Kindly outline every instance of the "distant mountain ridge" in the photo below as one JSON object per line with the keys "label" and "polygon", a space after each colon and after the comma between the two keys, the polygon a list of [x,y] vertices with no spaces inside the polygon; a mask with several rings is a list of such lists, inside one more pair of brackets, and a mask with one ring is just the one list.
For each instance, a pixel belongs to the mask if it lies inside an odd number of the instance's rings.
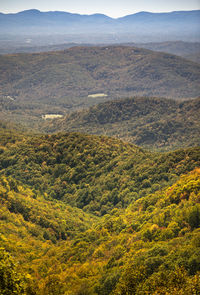
{"label": "distant mountain ridge", "polygon": [[1,35],[6,34],[40,34],[45,35],[50,33],[53,34],[78,34],[105,33],[117,34],[118,36],[126,34],[133,34],[136,36],[142,35],[151,36],[159,35],[158,39],[163,37],[171,39],[177,38],[178,35],[182,41],[182,39],[195,38],[200,40],[199,28],[200,24],[200,10],[186,11],[176,11],[168,13],[161,13],[141,12],[114,19],[103,14],[84,15],[58,11],[54,11],[42,12],[36,9],[32,9],[15,13],[5,14],[1,13],[0,15]]}
{"label": "distant mountain ridge", "polygon": [[[121,43],[120,45],[131,46],[141,48],[145,48],[150,50],[163,52],[180,56],[189,60],[200,63],[200,42],[194,42],[172,41],[164,41],[166,42],[134,43],[131,42],[127,43]],[[53,51],[58,51],[77,46],[85,46],[89,47],[97,45],[97,44],[85,43],[55,43],[57,44],[52,43],[48,45],[44,45],[38,44],[37,40],[33,40],[29,43],[22,39],[15,43],[15,42],[11,44],[9,41],[0,42],[0,54],[26,53],[35,53]],[[109,44],[98,44],[100,46],[104,46]],[[114,43],[115,46],[119,45]],[[44,42],[44,39],[40,40]]]}
{"label": "distant mountain ridge", "polygon": [[40,16],[41,17],[46,17],[46,19],[50,16],[58,17],[63,16],[63,19],[71,18],[72,19],[89,19],[94,18],[98,19],[98,18],[110,20],[115,21],[122,21],[126,20],[126,21],[131,19],[135,21],[147,21],[152,18],[156,19],[161,18],[165,20],[171,19],[172,20],[176,20],[181,17],[186,17],[191,20],[196,21],[195,17],[196,18],[198,18],[200,14],[200,10],[182,11],[176,11],[168,12],[156,13],[144,11],[139,12],[121,17],[117,18],[113,18],[101,13],[87,14],[72,13],[63,11],[49,11],[43,12],[39,10],[35,9],[28,9],[30,10],[26,10],[15,13],[4,13],[0,12],[0,15],[3,16],[13,18],[13,19],[18,17],[20,19],[21,16],[36,17]]}

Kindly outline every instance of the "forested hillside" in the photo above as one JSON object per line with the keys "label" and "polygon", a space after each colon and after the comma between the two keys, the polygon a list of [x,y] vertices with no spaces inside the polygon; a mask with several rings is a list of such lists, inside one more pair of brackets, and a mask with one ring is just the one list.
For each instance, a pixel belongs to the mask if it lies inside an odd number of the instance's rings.
{"label": "forested hillside", "polygon": [[200,234],[199,230],[200,218],[199,196],[200,192],[200,148],[183,149],[168,153],[151,153],[116,139],[71,133],[52,135],[28,135],[7,129],[5,124],[2,124],[0,140],[0,165],[1,169],[0,182],[0,246],[0,294],[24,294],[28,295],[53,294],[87,295],[118,294],[198,294],[200,290],[200,260]]}
{"label": "forested hillside", "polygon": [[136,47],[150,49],[150,50],[164,52],[181,56],[192,61],[200,63],[200,43],[196,42],[192,42],[174,41],[167,41],[165,42],[159,42],[139,43],[129,43],[129,46],[134,46]]}
{"label": "forested hillside", "polygon": [[151,193],[176,181],[177,177],[183,173],[191,170],[200,165],[200,147],[179,150],[165,154],[153,153],[148,152],[130,144],[114,139],[103,136],[101,137],[73,133],[38,136],[23,136],[22,134],[18,137],[12,132],[6,134],[2,131],[0,162],[1,175],[10,176],[21,182],[38,190],[42,193],[46,193],[50,199],[54,199],[61,200],[66,203],[97,215],[103,215],[110,212],[114,208],[124,208],[132,201],[137,199],[146,194]]}
{"label": "forested hillside", "polygon": [[[145,48],[150,50],[163,52],[180,56],[189,60],[200,63],[200,43],[198,42],[171,41],[161,42],[137,43],[122,43],[121,45],[141,48]],[[89,43],[80,44],[78,43],[58,43],[59,39],[54,45],[51,38],[51,44],[47,45],[41,45],[38,39],[36,43],[32,38],[31,43],[27,43],[25,38],[21,38],[20,40],[16,40],[12,43],[6,40],[1,40],[0,45],[0,54],[26,53],[32,53],[64,50],[71,47],[80,46],[95,46],[95,44],[91,44],[91,39]],[[100,44],[97,46],[101,46],[110,45],[112,44]],[[41,41],[45,42],[43,37]],[[115,40],[114,44],[117,45]]]}
{"label": "forested hillside", "polygon": [[[75,47],[62,51],[32,54],[0,55],[0,73],[1,95],[10,96],[15,100],[26,105],[31,102],[40,102],[41,107],[45,102],[48,103],[58,105],[59,99],[66,97],[65,102],[65,108],[71,106],[69,98],[86,97],[90,94],[97,93],[103,93],[109,95],[121,96],[132,95],[140,95],[172,97],[178,98],[195,97],[199,96],[199,64],[194,63],[173,55],[133,47],[123,46],[110,46],[106,47]],[[80,98],[79,103],[83,102]]]}
{"label": "forested hillside", "polygon": [[151,96],[164,97],[184,100],[184,99],[198,97],[200,92],[199,79],[200,65],[173,55],[127,46],[109,46],[105,47],[75,47],[62,51],[31,54],[0,55],[0,115],[3,120],[19,123],[33,130],[40,130],[40,127],[43,122],[46,115],[51,114],[63,116],[71,112],[92,106],[102,102],[110,101],[114,99],[121,98],[139,96]]}
{"label": "forested hillside", "polygon": [[173,100],[169,100],[156,98],[136,98],[123,99],[102,103],[85,110],[75,112],[63,118],[45,122],[43,129],[47,132],[68,131],[77,131],[92,134],[101,134],[116,137],[135,144],[152,150],[153,149],[167,150],[200,145],[200,140],[199,136],[200,132],[200,99],[181,102]]}

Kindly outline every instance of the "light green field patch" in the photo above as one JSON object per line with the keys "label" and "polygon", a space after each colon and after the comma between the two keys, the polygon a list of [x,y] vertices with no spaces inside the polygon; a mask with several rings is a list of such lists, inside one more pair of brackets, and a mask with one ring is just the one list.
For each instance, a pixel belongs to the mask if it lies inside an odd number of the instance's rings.
{"label": "light green field patch", "polygon": [[107,97],[109,95],[102,93],[97,93],[95,94],[91,94],[87,96],[91,98],[103,97]]}
{"label": "light green field patch", "polygon": [[14,98],[10,96],[6,96],[6,98],[11,100],[14,101],[15,99]]}
{"label": "light green field patch", "polygon": [[61,118],[63,117],[63,115],[57,114],[46,114],[41,117],[46,120],[46,119],[50,119]]}

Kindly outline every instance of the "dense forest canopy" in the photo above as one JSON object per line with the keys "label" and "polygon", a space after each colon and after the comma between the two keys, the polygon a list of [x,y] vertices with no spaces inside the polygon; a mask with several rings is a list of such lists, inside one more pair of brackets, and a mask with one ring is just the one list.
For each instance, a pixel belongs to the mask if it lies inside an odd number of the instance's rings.
{"label": "dense forest canopy", "polygon": [[200,191],[200,147],[190,148],[164,153],[153,153],[113,138],[75,133],[64,133],[49,135],[29,135],[1,122],[0,135],[0,204],[0,245],[0,290],[2,294],[24,294],[29,295],[52,294],[86,294],[90,295],[117,294],[198,294],[200,286],[199,266],[200,248],[200,235],[199,231],[200,219],[199,195]]}
{"label": "dense forest canopy", "polygon": [[69,131],[74,131],[85,132],[91,134],[101,134],[109,136],[114,136],[121,139],[152,150],[153,149],[167,150],[199,145],[200,123],[199,117],[200,115],[200,98],[195,99],[182,102],[168,99],[141,97],[136,97],[132,98],[122,99],[102,103],[85,110],[75,112],[63,118],[45,122],[42,127],[46,132]]}
{"label": "dense forest canopy", "polygon": [[99,137],[75,133],[58,134],[52,135],[19,137],[15,138],[15,133],[8,134],[7,137],[11,137],[10,142],[6,144],[5,133],[2,131],[4,144],[1,149],[0,162],[1,173],[7,176],[11,175],[16,179],[44,193],[45,191],[51,199],[62,200],[72,205],[97,214],[103,215],[111,211],[114,207],[119,208],[125,208],[131,201],[139,198],[147,193],[150,193],[175,181],[180,174],[185,172],[190,171],[199,165],[199,161],[200,151],[199,147],[184,149],[164,154],[154,153],[148,152],[130,144],[114,139],[103,136]]}

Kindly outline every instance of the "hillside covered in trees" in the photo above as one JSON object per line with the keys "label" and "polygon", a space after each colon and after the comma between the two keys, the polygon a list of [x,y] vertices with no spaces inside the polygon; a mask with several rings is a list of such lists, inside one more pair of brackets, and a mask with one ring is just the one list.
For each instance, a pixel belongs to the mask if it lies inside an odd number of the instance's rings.
{"label": "hillside covered in trees", "polygon": [[131,294],[198,294],[200,290],[200,259],[200,208],[199,204],[200,190],[200,147],[188,148],[166,153],[153,153],[113,138],[75,133],[62,133],[54,135],[30,135],[7,128],[6,124],[1,124],[0,133],[0,229],[0,293],[5,294],[47,295],[66,294],[74,295]]}
{"label": "hillside covered in trees", "polygon": [[134,46],[136,47],[150,49],[150,50],[164,52],[180,56],[192,61],[200,63],[200,43],[196,42],[192,42],[174,41],[166,41],[164,42],[159,42],[139,43],[129,43],[129,46]]}
{"label": "hillside covered in trees", "polygon": [[[123,45],[141,48],[145,48],[150,50],[163,52],[180,56],[194,62],[200,63],[200,42],[194,42],[172,41],[168,41],[166,42],[160,42],[138,43],[124,43],[120,45]],[[38,39],[36,43],[32,38],[32,43],[27,43],[25,38],[21,38],[20,40],[16,40],[12,43],[6,40],[1,40],[0,47],[0,54],[26,53],[32,53],[64,50],[71,47],[80,46],[95,46],[94,44],[88,43],[81,44],[77,43],[58,43],[59,39],[54,45],[51,38],[51,45],[41,45]],[[45,41],[43,37],[41,41]],[[98,46],[104,46],[102,44]]]}
{"label": "hillside covered in trees", "polygon": [[81,110],[104,102],[129,97],[140,97],[144,96],[153,97],[160,97],[184,100],[198,97],[200,89],[199,84],[199,79],[200,65],[196,63],[171,54],[164,53],[128,46],[101,46],[91,47],[87,46],[83,47],[77,46],[61,51],[47,52],[31,54],[18,54],[0,55],[0,115],[1,119],[23,125],[33,130],[40,130],[43,119],[46,115],[51,114],[58,116],[64,116],[77,110]]}
{"label": "hillside covered in trees", "polygon": [[199,93],[199,87],[198,83],[199,73],[199,64],[194,63],[174,55],[134,47],[122,46],[105,46],[103,47],[73,47],[62,51],[31,54],[26,54],[4,55],[0,56],[0,61],[1,69],[0,78],[3,94],[7,94],[20,99],[28,99],[60,98],[71,95],[72,97],[85,96],[91,93],[104,93],[110,95],[118,95],[122,96],[130,94],[133,95],[151,95],[169,97],[196,97]]}
{"label": "hillside covered in trees", "polygon": [[15,133],[7,134],[3,133],[3,137],[1,141],[4,142],[1,148],[0,161],[1,174],[8,176],[12,176],[17,180],[42,192],[46,192],[50,199],[55,199],[60,200],[89,212],[96,212],[97,215],[103,215],[109,212],[115,207],[119,208],[127,206],[131,201],[139,198],[144,195],[155,191],[174,182],[179,175],[193,169],[200,164],[199,159],[200,151],[199,147],[179,150],[162,154],[149,152],[130,144],[114,139],[103,136],[100,137],[75,133],[70,133],[39,136],[23,136],[23,133],[17,137]]}
{"label": "hillside covered in trees", "polygon": [[38,117],[48,112],[66,113],[72,108],[78,108],[94,104],[101,101],[101,97],[93,98],[88,98],[88,95],[101,93],[107,95],[106,100],[108,100],[119,97],[142,96],[150,96],[184,98],[198,97],[200,88],[199,85],[199,75],[200,65],[182,58],[174,55],[126,46],[106,46],[102,47],[75,47],[62,51],[28,54],[0,55],[0,98],[7,101],[8,105],[3,108],[4,112],[9,111],[16,115],[20,113],[22,118],[24,113]]}
{"label": "hillside covered in trees", "polygon": [[141,98],[135,97],[133,98],[123,99],[102,103],[85,110],[75,112],[63,118],[45,122],[43,129],[47,132],[70,131],[77,131],[92,134],[99,134],[116,137],[121,139],[152,150],[153,149],[167,150],[200,145],[200,140],[199,136],[200,132],[200,98],[182,102],[168,99],[150,98]]}

